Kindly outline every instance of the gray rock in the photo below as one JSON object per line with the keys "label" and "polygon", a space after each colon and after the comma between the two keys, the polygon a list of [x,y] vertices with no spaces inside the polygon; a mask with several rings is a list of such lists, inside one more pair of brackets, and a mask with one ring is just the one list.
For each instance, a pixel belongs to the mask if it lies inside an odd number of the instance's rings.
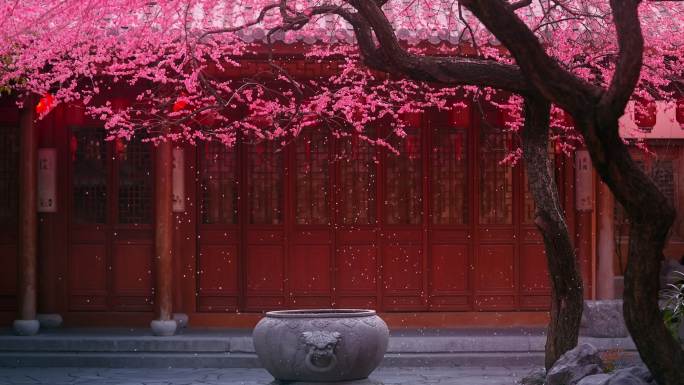
{"label": "gray rock", "polygon": [[598,351],[594,346],[584,343],[569,351],[562,355],[548,372],[547,377],[547,385],[577,385],[583,378],[591,375],[603,373],[603,362],[599,356]]}
{"label": "gray rock", "polygon": [[650,372],[645,366],[635,366],[615,371],[609,380],[604,385],[657,385],[657,384]]}
{"label": "gray rock", "polygon": [[605,385],[606,382],[611,378],[611,374],[610,374],[603,373],[599,374],[592,375],[585,377],[576,384],[578,385]]}
{"label": "gray rock", "polygon": [[519,380],[518,385],[544,385],[546,378],[546,370],[543,368],[539,368],[532,371],[526,376]]}
{"label": "gray rock", "polygon": [[586,336],[604,338],[623,338],[629,335],[623,316],[622,300],[597,300],[595,301],[584,301],[584,305],[582,317],[580,334]]}
{"label": "gray rock", "polygon": [[172,319],[178,324],[178,328],[185,328],[187,327],[189,322],[189,318],[187,314],[183,313],[173,313],[172,315]]}

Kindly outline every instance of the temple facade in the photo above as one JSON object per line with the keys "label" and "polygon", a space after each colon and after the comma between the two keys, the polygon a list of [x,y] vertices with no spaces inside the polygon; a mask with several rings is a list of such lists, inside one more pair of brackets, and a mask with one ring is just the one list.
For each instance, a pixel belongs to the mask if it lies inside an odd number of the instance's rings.
{"label": "temple facade", "polygon": [[[232,149],[217,143],[151,145],[139,139],[108,141],[102,122],[88,118],[79,105],[59,105],[39,121],[31,104],[20,110],[11,98],[1,98],[0,121],[0,325],[37,314],[60,315],[66,326],[145,326],[160,313],[184,313],[195,326],[252,327],[263,310],[297,308],[369,308],[379,310],[392,326],[473,326],[544,325],[551,297],[543,243],[534,223],[535,210],[523,165],[511,166],[500,162],[519,140],[503,130],[506,117],[493,106],[405,115],[410,128],[404,141],[394,143],[401,151],[400,156],[353,138],[336,138],[322,130],[306,130],[290,144],[242,140]],[[587,152],[579,149],[570,157],[550,147],[556,179],[584,279],[586,298],[611,298],[619,294],[628,227],[612,197],[593,172]],[[680,212],[684,206],[684,130],[671,111],[659,104],[654,125],[641,133],[654,155],[635,149],[635,156]],[[684,252],[684,219],[679,213],[666,251],[667,257],[679,260]],[[627,113],[625,119],[625,137],[639,124]],[[379,124],[368,129],[375,135],[387,135],[390,129]],[[108,98],[126,100],[130,94],[113,92]]]}

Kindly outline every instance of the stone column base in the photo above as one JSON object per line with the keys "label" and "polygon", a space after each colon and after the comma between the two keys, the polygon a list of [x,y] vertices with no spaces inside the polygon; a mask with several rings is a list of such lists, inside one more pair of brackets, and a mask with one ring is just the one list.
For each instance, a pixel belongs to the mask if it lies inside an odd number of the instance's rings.
{"label": "stone column base", "polygon": [[41,313],[37,315],[37,318],[40,323],[41,328],[47,328],[45,329],[54,328],[58,328],[62,326],[63,320],[62,316],[57,313]]}
{"label": "stone column base", "polygon": [[187,314],[183,313],[173,313],[172,315],[172,319],[177,322],[178,326],[178,328],[185,328],[187,327],[189,322],[189,318]]}
{"label": "stone column base", "polygon": [[40,322],[36,319],[31,320],[14,320],[13,325],[13,329],[15,334],[22,336],[32,336],[37,334],[40,328]]}
{"label": "stone column base", "polygon": [[178,324],[173,320],[152,320],[150,326],[152,331],[155,336],[172,336],[175,334]]}

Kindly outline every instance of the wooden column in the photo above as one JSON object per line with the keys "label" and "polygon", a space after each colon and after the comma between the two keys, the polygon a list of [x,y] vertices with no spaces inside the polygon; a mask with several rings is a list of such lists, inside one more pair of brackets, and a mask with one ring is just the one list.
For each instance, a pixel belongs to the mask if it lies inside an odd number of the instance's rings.
{"label": "wooden column", "polygon": [[173,233],[172,196],[172,143],[164,142],[157,146],[156,151],[155,172],[154,176],[155,180],[155,252],[156,274],[155,301],[158,320],[167,321],[172,320],[172,277],[173,273],[172,250]]}
{"label": "wooden column", "polygon": [[615,299],[614,274],[615,237],[614,208],[614,198],[612,193],[605,183],[599,182],[599,228],[598,251],[597,294],[597,299]]}
{"label": "wooden column", "polygon": [[19,305],[18,320],[35,320],[37,309],[37,226],[37,137],[36,133],[34,107],[36,103],[35,98],[28,98],[20,112],[20,148],[19,171],[19,227],[18,232],[19,238],[18,273],[18,301]]}

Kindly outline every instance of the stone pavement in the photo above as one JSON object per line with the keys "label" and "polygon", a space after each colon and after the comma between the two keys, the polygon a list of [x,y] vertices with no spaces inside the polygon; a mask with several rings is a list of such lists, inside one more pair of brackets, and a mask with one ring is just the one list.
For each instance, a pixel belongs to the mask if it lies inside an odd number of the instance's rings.
{"label": "stone pavement", "polygon": [[[264,369],[180,369],[176,368],[158,369],[113,369],[91,368],[0,368],[0,385],[150,385],[268,385],[273,379]],[[428,368],[379,368],[370,378],[388,385],[514,385],[518,379],[530,372],[532,368],[526,367],[432,367]]]}

